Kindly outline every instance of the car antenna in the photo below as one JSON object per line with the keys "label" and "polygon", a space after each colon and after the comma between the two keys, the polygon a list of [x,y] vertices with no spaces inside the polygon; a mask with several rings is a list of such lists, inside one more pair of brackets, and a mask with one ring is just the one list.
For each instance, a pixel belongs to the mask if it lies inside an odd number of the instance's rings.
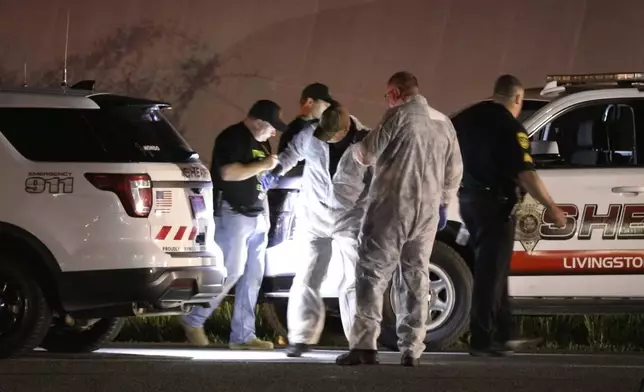
{"label": "car antenna", "polygon": [[66,31],[65,40],[64,62],[63,77],[63,79],[61,85],[63,89],[67,89],[67,67],[68,45],[69,32],[70,14],[70,10],[68,6],[67,11]]}
{"label": "car antenna", "polygon": [[23,73],[24,71],[23,80],[23,88],[25,88],[28,86],[27,81],[27,62],[25,58],[24,62]]}

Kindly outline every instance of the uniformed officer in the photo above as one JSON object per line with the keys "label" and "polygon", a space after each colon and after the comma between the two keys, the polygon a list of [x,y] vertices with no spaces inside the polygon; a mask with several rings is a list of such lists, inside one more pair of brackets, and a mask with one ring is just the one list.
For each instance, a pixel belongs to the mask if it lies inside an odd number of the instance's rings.
{"label": "uniformed officer", "polygon": [[510,356],[518,346],[529,341],[517,337],[512,324],[507,283],[514,242],[515,222],[514,209],[526,191],[545,207],[547,213],[557,225],[565,226],[565,214],[555,204],[535,170],[530,151],[529,139],[523,126],[516,119],[522,108],[524,90],[519,80],[511,75],[502,75],[495,82],[493,100],[479,103],[464,110],[453,119],[462,153],[464,172],[459,195],[460,213],[470,234],[471,245],[474,251],[474,282],[470,323],[470,354],[474,356]]}

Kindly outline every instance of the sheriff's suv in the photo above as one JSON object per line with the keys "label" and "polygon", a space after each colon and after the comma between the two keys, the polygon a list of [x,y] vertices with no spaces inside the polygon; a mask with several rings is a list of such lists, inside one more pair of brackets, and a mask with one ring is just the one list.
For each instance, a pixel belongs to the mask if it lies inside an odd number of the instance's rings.
{"label": "sheriff's suv", "polygon": [[199,158],[163,115],[167,103],[110,94],[100,94],[73,88],[52,90],[0,90],[0,178],[2,182],[0,210],[0,357],[8,357],[40,346],[54,352],[81,352],[94,350],[114,337],[122,324],[120,317],[151,314],[179,314],[194,306],[205,305],[222,291],[226,274],[220,249],[215,245],[211,178]]}
{"label": "sheriff's suv", "polygon": [[[527,89],[523,112],[520,117],[531,139],[533,157],[539,172],[553,198],[567,214],[568,225],[558,229],[548,221],[541,206],[528,196],[517,208],[517,225],[509,288],[515,311],[521,314],[570,314],[644,312],[644,73],[618,73],[614,74],[548,76],[545,88]],[[459,215],[458,206],[455,202],[450,208],[448,226],[438,233],[431,260],[430,275],[431,282],[430,315],[425,342],[429,351],[444,348],[460,337],[467,327],[472,281],[471,268],[474,257]],[[268,254],[267,275],[265,281],[266,298],[273,306],[266,308],[266,315],[276,328],[283,328],[285,302],[298,260],[291,256],[289,230],[292,222],[291,207],[297,191],[296,178],[285,179],[286,189],[276,190],[272,198],[277,206],[273,220],[277,225]],[[395,315],[394,301],[386,292],[383,326],[380,343],[396,351]],[[337,298],[338,277],[331,268],[322,290],[332,309]]]}

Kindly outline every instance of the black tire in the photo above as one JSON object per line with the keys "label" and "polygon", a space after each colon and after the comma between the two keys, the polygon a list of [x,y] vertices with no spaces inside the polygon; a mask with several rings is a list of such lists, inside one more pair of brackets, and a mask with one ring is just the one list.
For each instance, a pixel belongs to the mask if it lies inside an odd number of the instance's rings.
{"label": "black tire", "polygon": [[284,298],[285,299],[280,298],[276,299],[270,298],[272,299],[265,299],[260,308],[260,315],[263,321],[274,334],[281,337],[286,341],[288,336],[287,321],[286,315],[287,311],[288,299]]}
{"label": "black tire", "polygon": [[0,358],[14,357],[31,351],[41,343],[47,333],[51,323],[52,313],[51,309],[45,298],[43,291],[34,275],[27,268],[21,267],[18,263],[2,259],[0,263]]}
{"label": "black tire", "polygon": [[125,318],[105,318],[98,321],[86,329],[79,329],[63,325],[62,322],[54,324],[49,330],[46,336],[40,346],[50,352],[59,353],[85,353],[92,352],[112,342],[119,334],[125,322]]}
{"label": "black tire", "polygon": [[[471,297],[473,282],[472,274],[465,261],[451,246],[437,240],[434,245],[430,261],[434,265],[445,272],[453,284],[455,295],[455,301],[452,309],[443,322],[427,332],[424,342],[426,346],[426,351],[437,351],[447,348],[457,341],[466,331],[468,327],[471,304]],[[391,289],[391,284],[386,291],[384,296],[383,319],[379,340],[380,344],[391,350],[398,351],[396,327],[396,316],[390,299]]]}

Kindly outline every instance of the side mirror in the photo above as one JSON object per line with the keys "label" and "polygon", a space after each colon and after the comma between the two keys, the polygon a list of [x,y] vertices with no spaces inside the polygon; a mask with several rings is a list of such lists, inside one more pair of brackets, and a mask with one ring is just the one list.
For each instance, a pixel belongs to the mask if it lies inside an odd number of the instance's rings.
{"label": "side mirror", "polygon": [[557,142],[553,141],[531,141],[531,154],[534,160],[538,163],[549,163],[558,161],[560,158],[558,146]]}

